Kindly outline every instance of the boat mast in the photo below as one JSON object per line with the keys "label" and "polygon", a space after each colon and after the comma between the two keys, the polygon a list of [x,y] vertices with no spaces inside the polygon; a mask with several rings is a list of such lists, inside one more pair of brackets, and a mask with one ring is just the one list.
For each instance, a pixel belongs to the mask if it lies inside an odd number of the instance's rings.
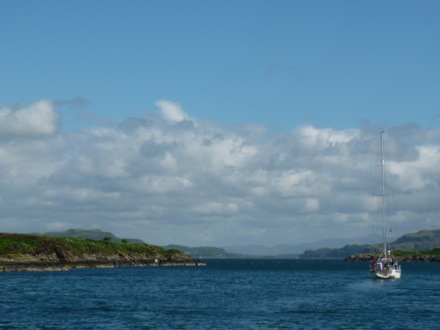
{"label": "boat mast", "polygon": [[381,190],[381,211],[383,230],[383,242],[384,240],[383,252],[386,259],[388,258],[387,251],[387,242],[386,231],[385,210],[385,180],[384,165],[385,167],[384,160],[384,130],[380,130],[381,150],[381,179],[382,185]]}

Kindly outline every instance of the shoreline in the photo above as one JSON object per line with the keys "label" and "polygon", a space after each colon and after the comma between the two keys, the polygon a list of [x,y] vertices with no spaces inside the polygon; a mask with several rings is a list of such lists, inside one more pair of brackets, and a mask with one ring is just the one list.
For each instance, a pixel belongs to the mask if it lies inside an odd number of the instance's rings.
{"label": "shoreline", "polygon": [[[396,258],[400,263],[415,262],[440,262],[440,256],[428,255],[412,255],[414,256],[400,258],[396,257]],[[356,254],[345,258],[344,261],[359,262],[369,262],[373,260],[378,255],[368,254]]]}
{"label": "shoreline", "polygon": [[142,267],[202,267],[207,265],[204,261],[187,260],[185,261],[162,261],[140,260],[138,261],[95,261],[65,262],[26,262],[4,261],[0,262],[0,272],[24,272],[47,271],[68,271],[74,269],[81,269],[88,268],[92,269],[105,268]]}

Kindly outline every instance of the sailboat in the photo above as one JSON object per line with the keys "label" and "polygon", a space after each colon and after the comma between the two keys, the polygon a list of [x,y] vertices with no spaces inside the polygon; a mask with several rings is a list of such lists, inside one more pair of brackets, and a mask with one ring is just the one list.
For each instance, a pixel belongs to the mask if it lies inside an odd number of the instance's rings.
{"label": "sailboat", "polygon": [[383,129],[380,133],[381,155],[381,160],[380,164],[381,172],[381,216],[382,220],[383,240],[383,249],[379,256],[373,260],[372,264],[370,269],[373,274],[374,278],[383,279],[399,279],[401,276],[401,267],[398,263],[397,259],[393,258],[387,246],[387,225],[385,217],[385,176],[384,147],[384,132]]}

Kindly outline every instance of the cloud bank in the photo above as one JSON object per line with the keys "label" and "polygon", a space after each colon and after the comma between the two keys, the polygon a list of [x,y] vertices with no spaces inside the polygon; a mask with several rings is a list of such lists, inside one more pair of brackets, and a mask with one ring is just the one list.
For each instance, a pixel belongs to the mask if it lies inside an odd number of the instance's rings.
{"label": "cloud bank", "polygon": [[23,108],[15,111],[0,105],[0,135],[3,136],[21,137],[36,136],[42,136],[54,134],[58,129],[58,114],[56,113],[52,102],[47,100],[43,100],[31,105],[27,108]]}
{"label": "cloud bank", "polygon": [[[18,232],[41,232],[74,228],[99,228],[112,231],[119,236],[137,238],[156,244],[178,243],[192,246],[297,243],[337,237],[354,237],[367,235],[377,218],[377,199],[373,195],[377,187],[377,168],[379,153],[379,128],[368,124],[360,128],[342,130],[304,126],[275,135],[260,126],[225,127],[211,122],[197,121],[185,113],[180,105],[168,100],[156,101],[159,111],[146,114],[143,118],[129,118],[115,126],[89,128],[75,132],[61,132],[54,102],[41,100],[23,109],[0,108],[0,177],[1,231]],[[387,128],[385,149],[388,187],[393,194],[389,217],[402,234],[408,231],[439,228],[440,208],[438,201],[440,177],[438,166],[440,159],[440,130],[426,130],[415,125]]]}

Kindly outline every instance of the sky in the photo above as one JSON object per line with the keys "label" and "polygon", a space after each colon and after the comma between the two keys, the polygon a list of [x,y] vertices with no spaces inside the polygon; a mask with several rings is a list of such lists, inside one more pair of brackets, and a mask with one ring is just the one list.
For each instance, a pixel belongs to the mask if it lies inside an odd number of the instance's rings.
{"label": "sky", "polygon": [[426,229],[440,229],[440,38],[439,1],[200,1],[114,1],[45,1],[1,0],[0,9],[0,232],[46,232],[78,228],[107,230],[120,237],[137,238],[156,245],[177,244],[192,246],[264,245],[295,244],[342,237],[355,240],[377,230],[379,131],[385,129],[384,144],[389,228],[400,234]]}

